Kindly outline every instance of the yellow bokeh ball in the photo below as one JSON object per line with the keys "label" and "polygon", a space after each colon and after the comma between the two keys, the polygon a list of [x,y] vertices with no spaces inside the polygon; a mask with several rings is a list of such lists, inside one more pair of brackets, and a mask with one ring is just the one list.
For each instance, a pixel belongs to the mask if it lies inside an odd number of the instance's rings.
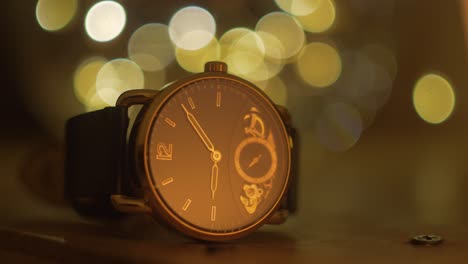
{"label": "yellow bokeh ball", "polygon": [[444,122],[452,113],[455,105],[455,94],[451,85],[446,79],[439,75],[430,73],[425,75],[418,80],[413,91],[413,103],[416,111],[420,117],[428,123],[437,124]]}
{"label": "yellow bokeh ball", "polygon": [[315,87],[322,88],[327,87],[337,81],[341,73],[342,65],[340,56],[335,48],[325,43],[315,42],[316,43],[311,43],[305,46],[297,61],[297,69],[300,76],[304,82]]}

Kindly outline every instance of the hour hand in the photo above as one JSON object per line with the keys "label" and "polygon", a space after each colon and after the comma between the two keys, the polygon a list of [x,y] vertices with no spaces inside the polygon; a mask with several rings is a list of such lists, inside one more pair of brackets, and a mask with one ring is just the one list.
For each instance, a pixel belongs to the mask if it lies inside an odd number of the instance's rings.
{"label": "hour hand", "polygon": [[215,162],[212,168],[211,181],[211,186],[212,200],[214,200],[215,193],[217,189],[218,179],[218,166],[216,162]]}

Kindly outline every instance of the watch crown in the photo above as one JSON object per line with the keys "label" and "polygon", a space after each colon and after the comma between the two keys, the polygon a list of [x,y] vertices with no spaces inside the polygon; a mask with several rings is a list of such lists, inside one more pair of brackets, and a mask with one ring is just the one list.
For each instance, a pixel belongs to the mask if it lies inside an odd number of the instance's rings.
{"label": "watch crown", "polygon": [[205,72],[222,72],[226,73],[227,71],[227,64],[223,62],[215,61],[210,61],[212,62],[207,62],[205,65]]}

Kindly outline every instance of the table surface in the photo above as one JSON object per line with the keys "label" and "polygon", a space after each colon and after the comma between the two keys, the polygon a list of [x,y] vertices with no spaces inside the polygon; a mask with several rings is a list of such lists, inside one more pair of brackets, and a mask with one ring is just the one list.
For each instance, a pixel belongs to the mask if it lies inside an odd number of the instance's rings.
{"label": "table surface", "polygon": [[[467,143],[459,140],[463,133],[444,135],[423,134],[417,137],[400,135],[383,139],[379,136],[363,138],[359,144],[346,153],[313,152],[317,145],[305,136],[301,156],[300,201],[298,214],[280,226],[265,226],[248,237],[225,243],[208,243],[191,240],[166,229],[144,215],[129,216],[118,222],[99,222],[81,218],[63,202],[61,195],[63,159],[61,146],[40,138],[17,136],[1,137],[0,164],[3,180],[0,189],[5,198],[0,201],[0,256],[8,262],[17,261],[39,263],[98,261],[109,262],[208,263],[269,263],[465,263],[468,256],[467,195],[465,191],[468,183],[464,176],[465,166],[460,151]],[[436,246],[417,246],[408,242],[412,237],[420,234],[434,234],[443,236],[444,242]]]}

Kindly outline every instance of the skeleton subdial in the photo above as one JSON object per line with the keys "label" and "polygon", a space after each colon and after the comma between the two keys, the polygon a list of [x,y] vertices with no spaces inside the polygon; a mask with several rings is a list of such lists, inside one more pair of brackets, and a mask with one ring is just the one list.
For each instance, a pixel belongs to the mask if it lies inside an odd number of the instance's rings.
{"label": "skeleton subdial", "polygon": [[235,167],[238,173],[246,182],[256,184],[265,183],[273,177],[276,171],[277,165],[277,155],[274,146],[266,139],[258,137],[248,137],[240,142],[235,151],[234,159],[235,163]]}
{"label": "skeleton subdial", "polygon": [[234,158],[235,167],[238,174],[242,177],[245,182],[243,189],[245,196],[241,194],[240,199],[246,210],[250,214],[254,214],[259,203],[268,196],[277,167],[277,156],[273,141],[260,137],[248,137],[240,142],[235,151]]}

